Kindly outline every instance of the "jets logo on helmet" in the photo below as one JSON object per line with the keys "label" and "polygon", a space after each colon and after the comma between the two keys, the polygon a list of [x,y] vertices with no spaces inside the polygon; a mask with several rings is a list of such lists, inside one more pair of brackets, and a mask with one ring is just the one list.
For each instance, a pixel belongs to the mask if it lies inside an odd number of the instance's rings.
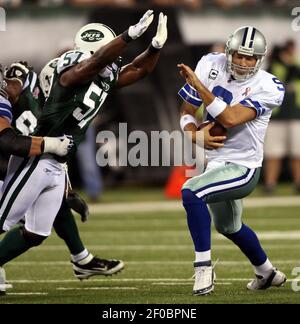
{"label": "jets logo on helmet", "polygon": [[104,34],[100,31],[94,30],[87,30],[81,34],[81,38],[83,41],[90,42],[96,42],[102,40],[104,38]]}
{"label": "jets logo on helmet", "polygon": [[88,51],[93,53],[114,39],[116,36],[113,30],[109,27],[103,24],[97,23],[93,23],[83,26],[77,33],[75,39],[75,50],[83,50]]}
{"label": "jets logo on helmet", "polygon": [[[236,80],[243,81],[249,78],[255,74],[260,68],[264,58],[267,52],[267,46],[266,41],[264,35],[260,31],[253,27],[249,26],[245,26],[238,29],[230,36],[226,44],[226,49],[225,49],[227,60],[227,68],[228,70]],[[242,67],[237,65],[232,62],[232,55],[236,52],[239,54],[255,57],[257,59],[255,67]],[[246,73],[241,74],[237,73],[237,70],[242,70]]]}

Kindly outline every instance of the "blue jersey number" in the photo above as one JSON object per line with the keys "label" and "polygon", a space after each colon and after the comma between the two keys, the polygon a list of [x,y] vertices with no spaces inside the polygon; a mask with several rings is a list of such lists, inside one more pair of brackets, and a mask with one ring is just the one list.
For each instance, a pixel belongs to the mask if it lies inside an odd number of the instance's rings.
{"label": "blue jersey number", "polygon": [[229,105],[231,102],[233,98],[233,96],[231,92],[220,86],[217,86],[213,88],[212,93],[217,97],[222,98],[222,100],[226,102]]}
{"label": "blue jersey number", "polygon": [[278,85],[277,88],[279,91],[285,91],[285,89],[282,82],[278,79],[274,77],[273,79],[272,77],[273,82]]}
{"label": "blue jersey number", "polygon": [[[229,105],[232,102],[233,96],[231,92],[220,86],[217,86],[213,88],[212,92],[215,96],[220,98]],[[214,118],[209,114],[207,114],[207,120],[214,120]]]}

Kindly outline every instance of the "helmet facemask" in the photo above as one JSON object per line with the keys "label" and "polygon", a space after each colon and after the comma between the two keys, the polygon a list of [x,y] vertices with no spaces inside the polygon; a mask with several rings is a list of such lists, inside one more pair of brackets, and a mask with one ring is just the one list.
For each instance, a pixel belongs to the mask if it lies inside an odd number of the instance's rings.
{"label": "helmet facemask", "polygon": [[[233,54],[228,54],[227,57],[227,69],[229,73],[233,76],[235,80],[240,81],[244,81],[248,79],[257,73],[260,68],[263,61],[263,57],[257,57],[256,59],[256,63],[254,67],[246,67],[233,63]],[[237,72],[240,70],[242,73]],[[236,52],[240,54],[242,53]]]}
{"label": "helmet facemask", "polygon": [[[267,50],[266,42],[263,34],[256,29],[252,27],[242,27],[237,30],[231,35],[226,44],[227,69],[230,74],[238,81],[244,81],[248,79],[257,73],[261,66]],[[244,67],[233,63],[233,55],[236,51],[239,54],[254,57],[256,58],[256,63],[254,67]],[[240,70],[242,73],[237,72]]]}
{"label": "helmet facemask", "polygon": [[8,95],[6,91],[7,84],[5,80],[4,79],[4,69],[2,65],[0,63],[0,94],[6,98],[7,100],[8,96]]}

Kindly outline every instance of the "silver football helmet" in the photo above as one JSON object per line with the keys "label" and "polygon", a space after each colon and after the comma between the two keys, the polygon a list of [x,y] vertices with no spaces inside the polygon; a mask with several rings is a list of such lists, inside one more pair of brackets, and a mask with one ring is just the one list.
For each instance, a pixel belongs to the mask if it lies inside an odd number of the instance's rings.
{"label": "silver football helmet", "polygon": [[6,98],[8,97],[8,96],[5,89],[6,89],[7,85],[6,81],[4,79],[4,69],[2,65],[0,63],[0,94]]}
{"label": "silver football helmet", "polygon": [[77,33],[75,39],[75,49],[81,50],[85,50],[93,53],[114,39],[116,35],[113,30],[109,27],[103,24],[97,23],[91,23],[82,27]]}
{"label": "silver football helmet", "polygon": [[0,63],[0,84],[1,88],[4,80],[4,70],[2,65]]}
{"label": "silver football helmet", "polygon": [[[227,69],[235,79],[239,81],[243,81],[249,78],[255,74],[260,68],[264,58],[267,52],[267,47],[266,40],[264,36],[260,31],[253,27],[249,26],[245,26],[238,29],[230,36],[226,44],[225,52],[227,59]],[[255,67],[242,67],[232,62],[232,57],[235,52],[240,54],[249,56],[253,56],[257,59]],[[241,74],[237,72],[237,70],[245,72]]]}

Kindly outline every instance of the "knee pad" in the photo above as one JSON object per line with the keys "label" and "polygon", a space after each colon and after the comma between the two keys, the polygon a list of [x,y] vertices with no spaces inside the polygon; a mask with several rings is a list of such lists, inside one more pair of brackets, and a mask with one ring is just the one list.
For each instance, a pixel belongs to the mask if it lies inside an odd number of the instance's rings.
{"label": "knee pad", "polygon": [[25,227],[22,227],[21,232],[22,230],[22,234],[27,244],[29,244],[31,248],[32,247],[40,245],[47,237],[48,236],[43,236],[30,232],[25,229]]}

